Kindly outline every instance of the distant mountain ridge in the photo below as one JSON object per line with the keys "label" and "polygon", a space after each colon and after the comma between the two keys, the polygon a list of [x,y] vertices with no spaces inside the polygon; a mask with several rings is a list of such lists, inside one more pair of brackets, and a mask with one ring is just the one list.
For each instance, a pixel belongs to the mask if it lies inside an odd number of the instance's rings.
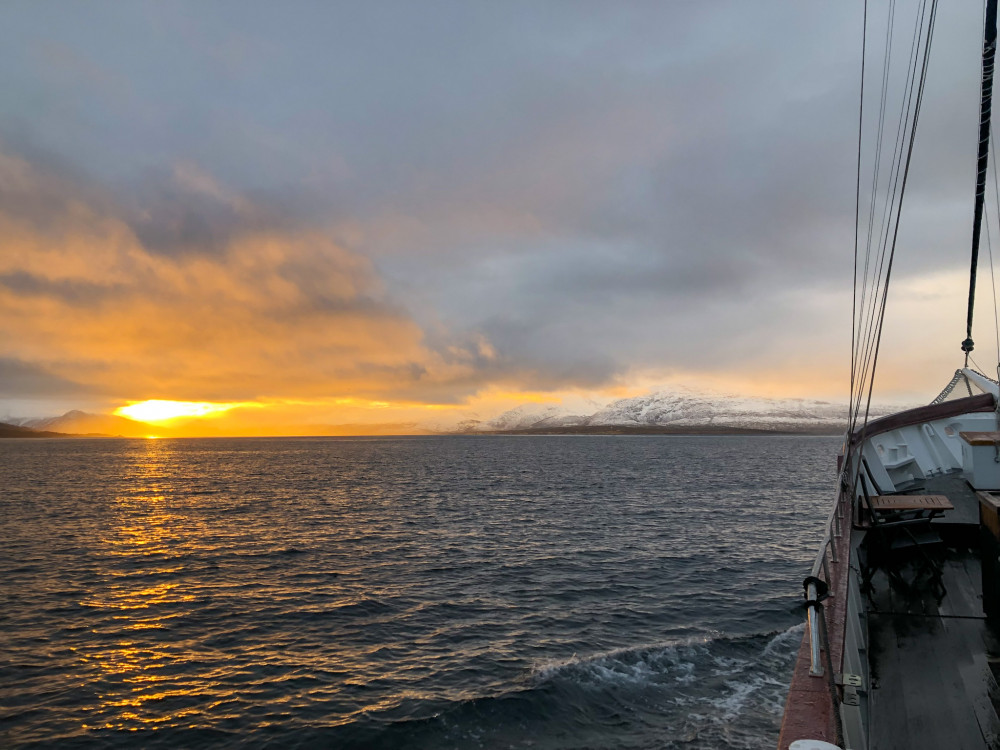
{"label": "distant mountain ridge", "polygon": [[78,410],[72,410],[58,417],[31,419],[20,422],[22,426],[33,430],[50,431],[79,435],[91,435],[137,437],[142,437],[152,434],[160,434],[162,430],[146,423],[113,415],[101,415],[88,413]]}
{"label": "distant mountain ridge", "polygon": [[[589,415],[575,415],[557,406],[531,405],[520,406],[487,421],[465,425],[468,432],[555,431],[559,430],[596,432],[603,428],[642,431],[668,430],[723,431],[807,432],[836,433],[846,429],[848,405],[813,399],[750,398],[730,395],[697,393],[686,390],[657,391],[647,395],[617,400]],[[892,406],[873,411],[872,417],[893,412],[905,407]]]}
{"label": "distant mountain ridge", "polygon": [[[683,387],[614,401],[589,414],[576,413],[562,406],[549,404],[524,404],[486,420],[469,419],[457,425],[390,425],[357,425],[357,433],[347,433],[342,429],[332,432],[329,425],[304,425],[301,434],[402,434],[507,433],[666,433],[674,432],[735,433],[756,432],[834,434],[842,433],[847,425],[847,405],[815,399],[756,398],[699,392]],[[150,424],[113,415],[101,415],[74,410],[57,417],[11,420],[0,436],[116,436],[127,437],[168,436],[182,434],[179,430]],[[899,411],[909,406],[888,405],[872,409],[871,418]]]}
{"label": "distant mountain ridge", "polygon": [[35,430],[21,425],[4,422],[0,422],[0,438],[40,438],[63,437],[68,437],[67,435],[56,432]]}
{"label": "distant mountain ridge", "polygon": [[537,429],[546,428],[573,427],[585,425],[590,418],[585,415],[575,415],[558,406],[544,406],[532,404],[520,406],[505,412],[484,423],[480,423],[477,429],[486,429],[492,431],[501,431],[531,428]]}

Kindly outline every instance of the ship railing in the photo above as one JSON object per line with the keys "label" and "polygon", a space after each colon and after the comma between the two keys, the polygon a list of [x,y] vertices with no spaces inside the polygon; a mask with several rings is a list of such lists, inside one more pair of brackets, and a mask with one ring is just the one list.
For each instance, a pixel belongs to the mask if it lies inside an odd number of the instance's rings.
{"label": "ship railing", "polygon": [[821,677],[826,673],[822,656],[825,651],[829,662],[829,645],[827,640],[825,619],[822,603],[827,597],[833,583],[830,572],[830,563],[838,564],[837,540],[843,535],[846,510],[849,506],[849,494],[841,489],[838,493],[824,528],[824,535],[821,541],[809,575],[804,582],[806,604],[807,624],[810,640],[810,676]]}
{"label": "ship railing", "polygon": [[839,744],[842,737],[842,727],[839,696],[823,602],[827,599],[835,583],[831,575],[831,566],[838,563],[838,546],[841,546],[840,555],[845,552],[841,539],[845,532],[849,534],[852,496],[845,483],[841,484],[827,520],[823,536],[809,575],[804,582],[805,603],[810,649],[810,677],[826,679],[829,688],[834,723]]}

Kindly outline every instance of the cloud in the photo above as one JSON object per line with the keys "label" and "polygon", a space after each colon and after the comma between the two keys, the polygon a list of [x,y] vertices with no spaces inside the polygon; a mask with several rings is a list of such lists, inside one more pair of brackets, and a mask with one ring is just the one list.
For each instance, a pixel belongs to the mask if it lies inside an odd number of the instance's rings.
{"label": "cloud", "polygon": [[[154,201],[149,210],[149,224],[167,227],[153,244],[132,226],[133,207],[107,211],[107,203],[88,203],[87,190],[32,168],[27,162],[7,155],[0,160],[0,186],[16,186],[18,200],[0,203],[0,230],[6,242],[0,264],[0,326],[6,350],[22,363],[23,373],[39,367],[52,372],[48,382],[73,382],[132,400],[168,395],[176,399],[237,400],[279,396],[325,396],[341,393],[373,397],[408,390],[426,379],[432,386],[468,376],[461,355],[442,356],[425,346],[421,329],[387,298],[370,261],[341,247],[315,228],[285,226],[241,197],[229,200],[201,175],[193,187],[190,171],[155,194],[170,194],[202,232],[170,234],[174,216]],[[240,221],[218,213],[220,203],[232,206]]]}
{"label": "cloud", "polygon": [[535,343],[533,324],[516,317],[462,330],[440,325],[427,330],[393,300],[371,260],[336,243],[329,233],[223,187],[193,164],[149,177],[150,182],[123,198],[48,165],[37,167],[19,156],[0,154],[0,229],[7,249],[0,259],[0,333],[25,373],[39,373],[39,384],[27,387],[25,377],[9,379],[10,398],[28,397],[47,384],[61,384],[65,391],[101,395],[115,402],[152,398],[231,401],[306,399],[315,404],[334,396],[416,403],[458,404],[491,387],[548,391],[602,386],[622,370],[613,360],[588,352],[553,363]]}
{"label": "cloud", "polygon": [[[53,15],[21,5],[0,30],[0,135],[8,143],[0,159],[0,303],[11,357],[120,396],[231,400],[350,393],[365,398],[460,404],[477,393],[621,388],[677,377],[740,377],[752,385],[836,391],[829,373],[845,367],[849,325],[860,9],[849,5],[520,3],[330,4],[288,13],[262,2],[248,6],[99,3]],[[941,11],[900,245],[897,279],[940,279],[967,261],[978,84],[978,11],[971,7]],[[954,346],[950,340],[921,344],[950,371]],[[873,42],[868,90],[878,92],[879,61]],[[908,310],[916,327],[945,310]]]}
{"label": "cloud", "polygon": [[68,396],[83,396],[92,394],[93,388],[53,374],[37,365],[9,357],[0,357],[0,399],[31,399],[60,398]]}

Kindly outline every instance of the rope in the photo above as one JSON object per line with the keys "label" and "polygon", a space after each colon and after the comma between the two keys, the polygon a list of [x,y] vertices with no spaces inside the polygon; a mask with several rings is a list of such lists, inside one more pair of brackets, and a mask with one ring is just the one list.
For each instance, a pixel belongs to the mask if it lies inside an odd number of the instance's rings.
{"label": "rope", "polygon": [[930,402],[932,405],[940,403],[946,400],[948,396],[952,393],[955,387],[960,380],[967,380],[962,369],[956,370],[956,371],[951,380],[939,394]]}

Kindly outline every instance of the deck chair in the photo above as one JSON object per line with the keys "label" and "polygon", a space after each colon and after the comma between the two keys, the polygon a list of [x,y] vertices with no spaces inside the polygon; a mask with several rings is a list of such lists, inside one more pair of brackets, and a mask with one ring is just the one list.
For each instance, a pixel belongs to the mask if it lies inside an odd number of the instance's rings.
{"label": "deck chair", "polygon": [[[873,592],[872,579],[879,570],[884,570],[892,587],[909,594],[917,594],[929,589],[939,600],[946,592],[942,583],[944,542],[930,522],[931,518],[922,511],[909,510],[884,512],[874,510],[865,476],[860,475],[862,495],[869,520],[868,532],[859,550],[859,560],[862,575],[861,588],[870,598]],[[904,575],[909,568],[910,576]]]}

